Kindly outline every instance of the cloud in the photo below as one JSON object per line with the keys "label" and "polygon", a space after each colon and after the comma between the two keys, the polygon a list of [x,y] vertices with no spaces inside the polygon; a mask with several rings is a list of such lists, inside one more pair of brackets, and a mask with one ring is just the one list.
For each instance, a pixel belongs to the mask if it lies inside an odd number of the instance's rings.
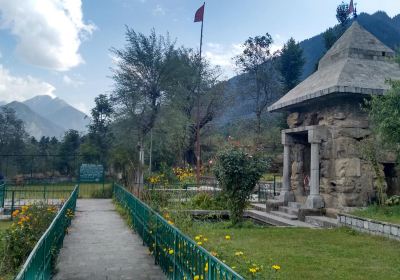
{"label": "cloud", "polygon": [[[243,52],[243,45],[238,43],[234,43],[230,45],[226,46],[218,43],[211,43],[213,42],[205,44],[205,56],[210,63],[215,66],[219,66],[222,70],[223,78],[231,78],[237,74],[237,68],[235,64],[234,58]],[[283,45],[275,43],[271,45],[271,54],[281,49]]]}
{"label": "cloud", "polygon": [[48,83],[39,80],[30,76],[20,77],[14,76],[6,69],[0,64],[0,100],[5,102],[18,101],[23,101],[37,95],[48,95],[54,97],[56,96],[52,93],[55,91],[55,87]]}
{"label": "cloud", "polygon": [[159,4],[157,4],[155,9],[153,9],[153,15],[156,16],[162,16],[166,14],[166,12],[164,8]]}
{"label": "cloud", "polygon": [[81,0],[77,0],[73,1],[69,0],[25,0],[23,1],[0,1],[0,28],[5,29],[9,29],[17,38],[16,54],[24,60],[24,61],[33,65],[60,71],[68,70],[85,62],[79,53],[79,48],[83,40],[89,36],[96,27],[92,24],[87,24],[83,22],[82,4]]}
{"label": "cloud", "polygon": [[75,77],[71,78],[70,76],[66,75],[64,75],[63,78],[63,83],[67,85],[67,86],[78,87],[84,84],[83,80],[78,77]]}
{"label": "cloud", "polygon": [[205,47],[205,56],[210,63],[215,66],[219,66],[220,67],[225,78],[229,78],[235,75],[235,71],[236,67],[233,58],[238,55],[244,50],[241,44],[232,44],[228,46],[224,46],[220,44],[216,43],[207,43]]}

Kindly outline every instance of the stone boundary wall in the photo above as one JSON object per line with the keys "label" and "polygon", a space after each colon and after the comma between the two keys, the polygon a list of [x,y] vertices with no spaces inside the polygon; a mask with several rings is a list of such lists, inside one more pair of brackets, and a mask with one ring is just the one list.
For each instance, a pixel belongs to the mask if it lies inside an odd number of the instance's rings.
{"label": "stone boundary wall", "polygon": [[357,231],[386,237],[393,239],[400,240],[400,225],[364,218],[350,215],[349,214],[339,213],[337,216],[339,226],[346,226],[351,228]]}

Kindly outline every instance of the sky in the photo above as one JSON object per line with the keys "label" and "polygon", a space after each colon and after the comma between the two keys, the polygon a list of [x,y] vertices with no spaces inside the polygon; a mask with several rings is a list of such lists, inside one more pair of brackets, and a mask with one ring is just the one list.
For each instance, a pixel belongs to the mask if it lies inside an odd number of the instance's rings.
{"label": "sky", "polygon": [[[119,49],[125,47],[125,26],[129,26],[138,32],[149,34],[153,27],[158,34],[169,34],[171,38],[176,38],[178,46],[182,45],[195,49],[199,47],[200,23],[192,23],[195,12],[204,2],[199,0],[25,0],[21,1],[9,0],[0,0],[0,101],[23,101],[36,95],[43,94],[61,98],[88,114],[94,103],[94,98],[100,94],[111,94],[113,87],[110,70],[113,66],[113,58],[109,49],[113,47]],[[211,63],[221,68],[223,78],[229,78],[236,73],[232,58],[241,52],[241,44],[250,36],[262,35],[268,32],[274,39],[273,49],[279,49],[291,37],[301,41],[316,35],[336,24],[336,6],[342,1],[334,0],[292,0],[288,1],[266,0],[210,0],[206,2],[204,25],[204,53]],[[373,13],[381,9],[392,17],[400,13],[400,0],[356,0],[358,12]]]}

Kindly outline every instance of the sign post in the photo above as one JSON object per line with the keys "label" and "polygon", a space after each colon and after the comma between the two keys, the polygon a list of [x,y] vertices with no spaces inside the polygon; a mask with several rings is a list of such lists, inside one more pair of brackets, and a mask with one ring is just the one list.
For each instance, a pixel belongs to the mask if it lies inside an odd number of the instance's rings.
{"label": "sign post", "polygon": [[104,196],[104,169],[103,165],[91,164],[83,164],[80,166],[79,179],[79,186],[81,182],[86,183],[102,183],[103,193]]}

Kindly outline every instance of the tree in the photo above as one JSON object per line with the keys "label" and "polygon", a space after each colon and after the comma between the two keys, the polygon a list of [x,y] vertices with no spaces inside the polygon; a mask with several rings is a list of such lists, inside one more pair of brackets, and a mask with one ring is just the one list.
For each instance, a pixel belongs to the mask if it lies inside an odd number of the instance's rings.
{"label": "tree", "polygon": [[371,164],[377,178],[377,187],[379,202],[382,206],[386,198],[384,176],[382,173],[381,166],[379,162],[379,157],[383,149],[395,151],[400,155],[400,113],[399,109],[400,105],[400,81],[387,81],[391,85],[391,89],[383,95],[373,95],[370,100],[366,100],[366,108],[373,125],[374,136],[362,142],[361,149],[362,153]]}
{"label": "tree", "polygon": [[324,42],[326,50],[329,50],[344,33],[347,29],[350,26],[347,23],[343,25],[338,25],[332,28],[329,28],[322,34],[324,39]]}
{"label": "tree", "polygon": [[91,111],[91,122],[89,126],[89,131],[87,139],[83,144],[81,148],[83,157],[87,160],[96,161],[106,166],[112,142],[112,134],[110,130],[111,119],[113,111],[111,103],[108,97],[104,94],[100,94],[99,96],[95,98],[95,107]]}
{"label": "tree", "polygon": [[[26,147],[25,142],[29,136],[25,131],[23,121],[17,118],[15,111],[11,108],[7,107],[0,107],[0,155],[16,155],[23,154]],[[0,157],[0,174],[4,173],[8,165],[13,165],[17,166],[17,171],[24,163],[22,158],[14,157]]]}
{"label": "tree", "polygon": [[116,106],[116,112],[117,118],[122,118],[129,120],[129,124],[134,127],[137,133],[139,156],[140,159],[137,171],[137,183],[141,186],[143,182],[144,146],[143,145],[145,136],[150,132],[153,127],[160,110],[161,104],[167,97],[168,93],[166,89],[174,69],[170,63],[171,57],[174,51],[174,44],[170,42],[169,37],[157,36],[153,29],[149,37],[141,33],[137,33],[127,26],[126,35],[127,44],[124,49],[119,50],[114,48],[110,51],[116,56],[116,68],[113,69],[114,88],[112,96],[112,100]]}
{"label": "tree", "polygon": [[[186,162],[194,165],[196,161],[195,151],[194,147],[196,142],[197,110],[199,110],[199,128],[201,135],[214,118],[223,111],[223,91],[224,83],[218,80],[219,70],[211,67],[208,62],[204,59],[199,64],[199,54],[190,49],[180,48],[176,53],[174,65],[176,70],[175,81],[171,86],[171,96],[168,108],[166,108],[171,110],[170,115],[172,114],[182,126],[179,130],[181,133],[179,138],[183,149],[183,157]],[[199,74],[201,68],[201,80],[199,86]]]}
{"label": "tree", "polygon": [[341,25],[345,25],[350,18],[349,7],[350,6],[346,3],[342,2],[341,4],[337,6],[336,13],[336,17],[338,21]]}
{"label": "tree", "polygon": [[2,107],[0,113],[0,154],[20,154],[24,149],[24,142],[28,136],[25,131],[23,121],[17,118],[14,110],[10,108],[6,107]]}
{"label": "tree", "polygon": [[374,128],[379,137],[382,142],[390,145],[390,146],[400,152],[400,113],[399,109],[400,105],[400,81],[389,81],[391,88],[385,95],[376,95],[372,96],[370,101],[367,101],[367,107],[369,114],[369,116],[374,126]]}
{"label": "tree", "polygon": [[244,210],[246,206],[246,202],[262,175],[266,170],[268,166],[268,162],[261,158],[259,154],[252,154],[246,151],[242,147],[230,145],[225,149],[218,153],[215,167],[214,168],[214,173],[223,190],[227,194],[228,200],[228,206],[231,213],[231,220],[234,225],[238,223],[242,220]]}
{"label": "tree", "polygon": [[280,61],[279,65],[280,71],[284,79],[285,90],[288,91],[294,88],[299,82],[303,69],[304,63],[305,65],[305,60],[303,56],[303,51],[299,44],[292,38],[290,38],[281,51],[280,56]]}
{"label": "tree", "polygon": [[256,116],[256,133],[257,135],[256,144],[258,144],[260,140],[261,130],[261,123],[262,115],[265,111],[268,105],[272,103],[282,92],[282,88],[281,77],[277,70],[276,60],[270,49],[273,42],[272,38],[268,33],[263,36],[250,37],[244,44],[244,49],[242,54],[236,57],[236,64],[245,75],[243,77],[250,80],[249,81],[253,88],[247,89],[249,94],[254,101],[254,112]]}
{"label": "tree", "polygon": [[78,155],[79,149],[81,142],[80,136],[78,131],[71,129],[66,132],[65,133],[63,138],[60,144],[59,151],[59,158],[58,165],[59,171],[63,173],[63,174],[72,175],[76,174],[77,170],[77,160],[76,156]]}
{"label": "tree", "polygon": [[342,36],[349,26],[350,20],[349,5],[343,2],[341,4],[337,6],[336,13],[336,17],[339,23],[339,24],[332,28],[328,28],[323,34],[324,41],[326,50],[329,50],[341,36]]}

